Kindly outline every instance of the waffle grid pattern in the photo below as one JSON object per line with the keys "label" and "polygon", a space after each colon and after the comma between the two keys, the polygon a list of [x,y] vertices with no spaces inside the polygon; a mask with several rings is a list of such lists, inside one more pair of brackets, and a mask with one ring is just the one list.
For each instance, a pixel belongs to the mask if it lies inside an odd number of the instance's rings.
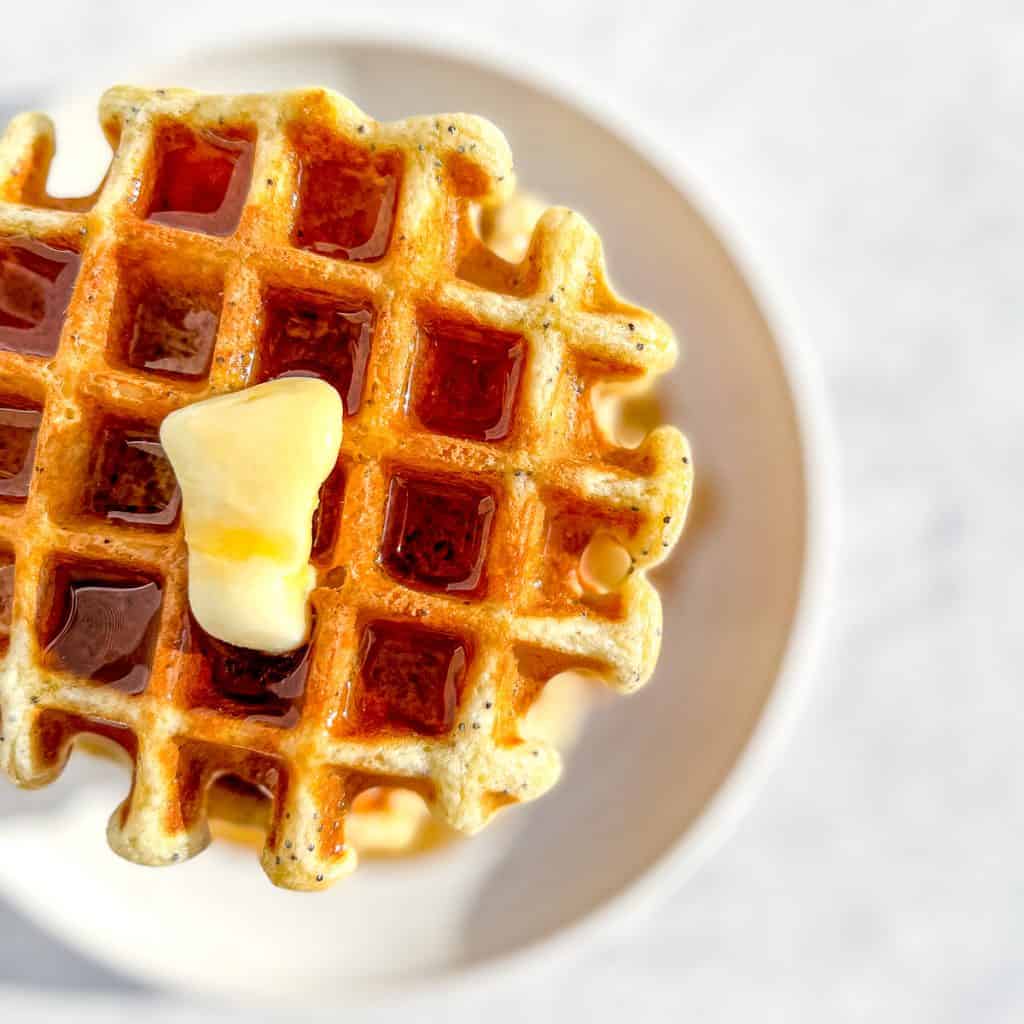
{"label": "waffle grid pattern", "polygon": [[[100,116],[116,155],[97,197],[79,209],[47,199],[44,186],[53,143],[50,122],[36,114],[15,118],[0,145],[0,237],[26,237],[76,249],[82,261],[56,355],[50,361],[0,350],[0,389],[43,406],[32,484],[24,504],[0,507],[0,534],[10,545],[16,564],[10,644],[0,682],[1,763],[20,785],[44,785],[59,773],[77,731],[106,732],[127,748],[136,765],[130,796],[112,816],[107,835],[116,852],[141,863],[164,864],[187,859],[209,842],[204,789],[219,773],[234,773],[265,789],[273,799],[272,825],[260,860],[274,883],[296,889],[319,889],[354,868],[355,854],[344,840],[344,816],[359,789],[396,780],[419,790],[450,824],[475,832],[499,806],[539,796],[559,775],[558,754],[519,737],[518,722],[544,678],[575,664],[592,668],[620,691],[636,689],[653,669],[660,638],[660,602],[645,573],[666,556],[682,528],[691,485],[688,447],[676,430],[658,427],[637,450],[618,447],[598,428],[589,400],[596,387],[632,387],[672,365],[675,341],[662,321],[615,298],[606,284],[599,239],[579,215],[553,208],[541,218],[522,266],[498,266],[471,232],[471,206],[499,200],[512,186],[511,156],[501,135],[485,121],[463,115],[377,124],[343,98],[321,90],[255,97],[204,96],[180,90],[145,91],[120,87],[105,94]],[[154,426],[175,407],[251,384],[267,291],[311,291],[374,309],[375,323],[362,405],[346,422],[341,454],[346,483],[336,542],[313,598],[316,622],[301,716],[288,728],[189,704],[189,662],[182,637],[187,614],[185,553],[181,534],[79,516],[67,481],[85,480],[97,410]],[[39,647],[37,627],[55,559],[118,566],[162,581],[163,603],[148,687],[134,696],[51,669]],[[390,476],[394,470],[484,481],[499,495],[489,543],[486,592],[476,599],[404,585],[386,572],[378,558]],[[465,638],[471,655],[454,726],[447,735],[360,734],[348,705],[358,686],[360,639],[366,623],[400,620]],[[330,258],[293,245],[302,157],[295,126],[401,159],[400,185],[388,252],[374,262]],[[522,337],[526,352],[510,435],[499,442],[466,440],[426,430],[409,409],[423,355],[418,339],[427,320],[471,325]],[[222,283],[222,306],[209,377],[197,382],[173,381],[112,363],[108,341],[121,278],[140,260],[172,276],[179,269]],[[255,137],[252,182],[237,230],[222,238],[144,220],[140,213],[152,184],[155,135],[168,121],[201,129],[243,125]],[[635,567],[618,591],[599,602],[550,584],[559,515],[607,528],[629,551]]]}

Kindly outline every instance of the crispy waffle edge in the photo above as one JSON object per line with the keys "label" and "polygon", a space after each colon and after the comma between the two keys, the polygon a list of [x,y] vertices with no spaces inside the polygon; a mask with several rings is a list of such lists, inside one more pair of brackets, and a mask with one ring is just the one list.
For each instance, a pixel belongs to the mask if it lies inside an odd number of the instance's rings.
{"label": "crispy waffle edge", "polygon": [[[500,202],[513,188],[512,156],[502,134],[489,122],[463,113],[377,123],[345,98],[320,88],[257,96],[224,96],[118,86],[103,96],[99,117],[115,154],[98,194],[77,204],[49,198],[44,187],[54,144],[52,123],[39,113],[14,117],[0,143],[0,238],[26,238],[73,249],[82,261],[53,359],[0,350],[0,392],[31,396],[43,409],[29,494],[23,504],[0,506],[0,535],[15,561],[11,638],[0,671],[0,766],[21,786],[44,786],[60,773],[77,734],[98,733],[125,747],[136,764],[130,793],[107,827],[112,849],[138,864],[161,865],[187,860],[210,842],[204,794],[214,777],[236,774],[267,794],[273,813],[260,862],[275,885],[318,890],[354,869],[355,853],[344,841],[344,816],[360,788],[403,781],[422,791],[435,813],[461,832],[475,832],[503,805],[537,798],[557,780],[561,762],[551,746],[522,739],[516,725],[546,677],[581,664],[624,693],[640,687],[654,670],[661,638],[661,601],[646,573],[667,558],[683,527],[693,484],[688,443],[674,427],[658,426],[635,450],[622,447],[602,429],[592,408],[595,388],[630,390],[670,368],[677,356],[674,335],[659,317],[619,299],[608,284],[599,237],[578,213],[553,207],[540,218],[522,264],[505,264],[485,249],[470,227],[472,204]],[[313,599],[317,625],[299,720],[286,728],[193,705],[182,631],[188,612],[182,535],[88,519],[69,496],[90,458],[94,408],[154,423],[179,406],[251,383],[268,288],[305,290],[372,303],[376,318],[364,402],[345,430],[346,484],[333,563],[347,567],[344,583],[318,587]],[[136,696],[60,671],[40,646],[37,625],[56,559],[108,563],[161,578],[162,603],[148,686]],[[383,573],[376,552],[392,466],[424,474],[488,480],[500,496],[489,549],[487,592],[476,601],[406,586]],[[347,725],[343,696],[359,689],[360,630],[377,618],[465,636],[472,651],[455,720],[445,734],[366,733]],[[408,413],[428,324],[439,320],[521,339],[525,351],[510,436],[493,443],[430,431]],[[111,362],[108,340],[122,282],[142,263],[160,273],[216,276],[224,295],[209,375],[200,382],[173,382]],[[142,212],[153,186],[156,137],[171,124],[196,133],[243,125],[254,140],[251,184],[235,231],[216,237],[148,221]],[[373,261],[338,260],[294,245],[301,177],[309,153],[330,153],[334,143],[371,161],[381,154],[401,169],[387,252]],[[551,577],[588,532],[607,531],[630,552],[632,571],[614,594],[595,602],[572,580]]]}

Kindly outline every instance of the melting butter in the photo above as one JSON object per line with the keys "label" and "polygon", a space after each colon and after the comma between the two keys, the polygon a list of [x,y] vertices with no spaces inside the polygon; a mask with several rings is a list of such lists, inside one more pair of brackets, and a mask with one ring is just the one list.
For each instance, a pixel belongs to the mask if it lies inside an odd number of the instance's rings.
{"label": "melting butter", "polygon": [[296,649],[307,640],[310,622],[309,596],[315,584],[315,571],[309,563],[312,543],[312,521],[321,485],[335,465],[342,438],[343,405],[337,391],[322,380],[307,378],[285,378],[191,405],[165,417],[159,437],[180,483],[189,572],[188,595],[193,614],[206,633],[231,644],[274,654]]}

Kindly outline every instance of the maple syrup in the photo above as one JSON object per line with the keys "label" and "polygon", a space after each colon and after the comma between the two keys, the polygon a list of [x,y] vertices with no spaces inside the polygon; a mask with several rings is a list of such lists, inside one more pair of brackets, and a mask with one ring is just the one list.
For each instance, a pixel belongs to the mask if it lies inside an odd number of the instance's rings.
{"label": "maple syrup", "polygon": [[144,691],[149,680],[152,656],[159,625],[159,614],[162,601],[162,585],[154,579],[100,567],[77,565],[59,566],[55,573],[48,617],[43,624],[40,639],[45,651],[45,660],[54,668],[112,686],[125,693],[134,695]]}
{"label": "maple syrup", "polygon": [[31,479],[38,431],[41,419],[41,410],[37,408],[26,408],[19,404],[17,399],[0,399],[0,498],[23,502],[27,496]]}
{"label": "maple syrup", "polygon": [[208,295],[187,289],[173,290],[165,288],[153,281],[145,281],[133,301],[126,298],[121,318],[121,337],[114,338],[116,353],[132,368],[197,380],[208,375],[219,322],[220,296]]}
{"label": "maple syrup", "polygon": [[476,594],[484,589],[483,573],[489,535],[495,509],[495,498],[487,488],[441,478],[427,479],[396,473],[390,481],[380,559],[391,575],[404,582],[429,589]]}
{"label": "maple syrup", "polygon": [[414,398],[414,412],[424,427],[437,432],[474,440],[498,441],[507,437],[511,430],[525,348],[521,336],[467,325],[447,322],[425,326]]}
{"label": "maple syrup", "polygon": [[0,239],[0,349],[36,356],[51,357],[55,354],[80,263],[80,256],[74,251],[25,238]]}
{"label": "maple syrup", "polygon": [[372,732],[383,730],[413,731],[421,734],[438,735],[449,731],[453,724],[470,657],[469,646],[459,637],[403,622],[375,621],[366,626],[361,644],[360,659],[360,681],[356,698],[357,718],[361,731]]}
{"label": "maple syrup", "polygon": [[115,422],[105,424],[97,440],[95,466],[86,508],[95,515],[112,521],[161,528],[171,527],[177,519],[182,497],[170,463],[163,450],[156,431]]}
{"label": "maple syrup", "polygon": [[0,653],[5,652],[9,644],[12,617],[14,593],[14,574],[15,566],[13,553],[0,551]]}
{"label": "maple syrup", "polygon": [[262,343],[256,379],[260,382],[283,376],[313,376],[324,380],[335,388],[342,398],[346,415],[354,415],[360,408],[369,356],[374,317],[371,309],[354,306],[312,293],[272,293],[268,299],[267,324]]}
{"label": "maple syrup", "polygon": [[319,158],[303,160],[298,180],[299,210],[293,241],[297,247],[335,258],[353,261],[372,261],[380,259],[387,251],[397,204],[399,181],[398,160],[384,156],[370,162],[354,151],[350,159]]}
{"label": "maple syrup", "polygon": [[251,138],[235,134],[222,134],[207,130],[193,132],[181,126],[167,126],[157,140],[157,177],[150,200],[147,219],[152,222],[215,236],[231,235],[237,227],[245,204],[252,175],[254,144]]}
{"label": "maple syrup", "polygon": [[345,483],[345,474],[343,465],[339,462],[320,488],[318,504],[313,516],[311,558],[316,565],[323,565],[329,563],[336,543],[341,517]]}
{"label": "maple syrup", "polygon": [[195,657],[192,701],[194,705],[212,707],[224,714],[283,727],[291,726],[297,721],[309,671],[309,645],[281,655],[273,655],[236,646],[211,636],[189,615],[185,649]]}

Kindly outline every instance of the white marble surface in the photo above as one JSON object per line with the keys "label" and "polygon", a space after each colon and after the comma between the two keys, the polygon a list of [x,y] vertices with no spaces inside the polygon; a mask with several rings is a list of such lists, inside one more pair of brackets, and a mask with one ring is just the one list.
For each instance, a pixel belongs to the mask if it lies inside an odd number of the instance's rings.
{"label": "white marble surface", "polygon": [[[418,5],[376,0],[364,25],[450,26],[452,34],[557,63],[564,78],[589,80],[664,132],[699,191],[714,198],[718,217],[741,231],[749,256],[768,269],[767,290],[783,296],[816,346],[827,375],[842,451],[846,537],[834,622],[815,697],[785,758],[733,840],[686,887],[630,932],[608,932],[563,976],[511,991],[497,987],[449,1005],[449,1019],[617,1020],[625,1013],[638,1020],[1011,1022],[1024,1018],[1024,890],[1018,673],[1024,646],[1011,622],[1013,601],[1024,596],[1021,439],[1022,248],[1024,244],[1024,12],[1013,0],[823,3],[801,0],[650,3],[531,2]],[[229,28],[232,10],[299,35],[357,23],[330,4],[293,4],[277,15],[258,4],[182,3],[158,15],[144,2],[126,6],[54,1],[13,15],[20,43],[5,45],[0,77],[0,108],[102,70],[113,80],[125,53],[161,55]],[[0,908],[0,983],[33,978],[48,992],[4,1007],[4,1019],[109,1019],[109,976],[66,954]],[[199,1020],[199,1010],[161,1002],[144,1010],[152,1021]],[[91,999],[68,1001],[70,985],[92,985]]]}

